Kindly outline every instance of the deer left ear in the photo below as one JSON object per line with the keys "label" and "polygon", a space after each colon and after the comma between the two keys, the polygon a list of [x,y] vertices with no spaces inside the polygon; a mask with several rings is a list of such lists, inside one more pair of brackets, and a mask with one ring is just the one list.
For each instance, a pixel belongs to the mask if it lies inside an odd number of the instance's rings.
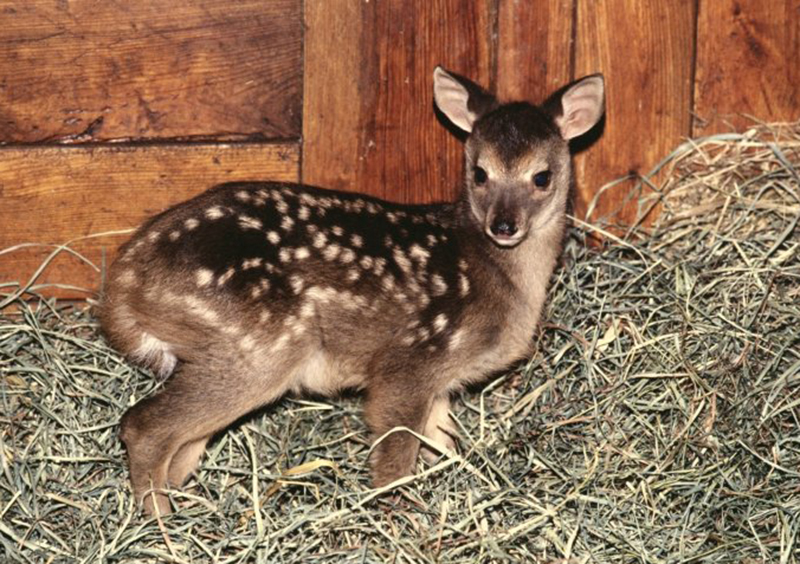
{"label": "deer left ear", "polygon": [[602,75],[596,74],[581,79],[555,93],[545,104],[545,108],[550,112],[564,139],[569,140],[581,136],[590,130],[600,119],[604,112],[604,80]]}

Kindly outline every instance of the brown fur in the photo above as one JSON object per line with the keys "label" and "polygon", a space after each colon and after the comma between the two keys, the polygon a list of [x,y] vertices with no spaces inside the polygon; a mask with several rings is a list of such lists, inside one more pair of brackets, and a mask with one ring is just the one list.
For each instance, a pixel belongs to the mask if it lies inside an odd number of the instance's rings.
{"label": "brown fur", "polygon": [[[161,392],[136,404],[123,417],[120,434],[128,449],[133,490],[148,512],[171,510],[162,488],[181,486],[196,467],[210,437],[245,414],[290,392],[332,394],[347,387],[366,390],[365,418],[375,438],[401,425],[452,448],[454,431],[447,415],[450,393],[503,368],[528,354],[550,277],[560,251],[570,179],[569,154],[560,115],[525,104],[499,106],[481,92],[483,114],[461,109],[459,125],[473,130],[466,144],[467,177],[463,194],[456,204],[403,206],[357,195],[275,183],[236,183],[219,186],[146,222],[123,248],[111,268],[100,311],[103,330],[116,348],[169,380]],[[378,487],[414,472],[420,442],[408,432],[394,432],[376,445],[371,458],[373,482]],[[477,93],[473,84],[462,92],[457,78],[437,69],[437,80],[452,79],[438,103],[445,114]],[[551,170],[553,180],[545,189],[532,185],[531,174]],[[473,171],[484,167],[489,177],[478,186]]]}

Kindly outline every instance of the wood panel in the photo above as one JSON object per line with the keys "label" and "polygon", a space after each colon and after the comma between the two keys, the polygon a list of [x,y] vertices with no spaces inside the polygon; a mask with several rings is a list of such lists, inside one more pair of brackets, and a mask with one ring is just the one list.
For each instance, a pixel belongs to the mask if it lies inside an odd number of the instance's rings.
{"label": "wood panel", "polygon": [[732,127],[741,129],[750,126],[753,121],[739,114],[747,114],[763,121],[793,121],[800,118],[800,0],[716,0],[712,2],[701,2],[698,17],[697,67],[695,89],[696,93],[694,134],[701,135]]}
{"label": "wood panel", "polygon": [[389,0],[355,3],[344,0],[305,3],[306,32],[305,39],[304,131],[303,180],[313,184],[363,192],[401,202],[424,202],[453,199],[459,190],[462,164],[461,146],[435,118],[432,100],[432,72],[437,63],[486,85],[490,83],[493,4],[491,0],[468,2],[457,0]]}
{"label": "wood panel", "polygon": [[[576,215],[583,218],[587,206],[602,185],[627,174],[645,174],[690,132],[694,42],[695,0],[675,0],[668,2],[641,2],[637,0],[578,1],[575,64],[575,77],[597,72],[604,73],[606,81],[606,117],[605,130],[601,140],[576,158],[576,174],[579,179]],[[604,192],[591,218],[614,217],[624,223],[630,223],[636,215],[636,200],[625,205],[624,200],[634,182],[626,182]]]}
{"label": "wood panel", "polygon": [[572,80],[573,37],[575,0],[529,1],[499,0],[497,71],[497,95],[504,100],[524,100],[538,103],[543,101],[554,91]]}
{"label": "wood panel", "polygon": [[234,2],[223,0],[139,0],[135,2],[100,2],[93,0],[43,0],[32,2],[0,0],[0,142],[33,142],[45,140],[86,141],[134,138],[296,138],[301,134],[302,26],[301,0],[245,0]]}
{"label": "wood panel", "polygon": [[[190,145],[0,148],[0,250],[24,243],[60,244],[87,235],[135,227],[147,217],[203,191],[213,185],[225,181],[263,179],[297,181],[299,176],[299,146],[295,143],[274,144],[194,144]],[[40,282],[57,282],[91,289],[99,286],[99,273],[67,253],[62,253],[47,270]],[[0,282],[26,281],[53,247],[32,247],[0,255]],[[129,235],[118,235],[80,241],[71,246],[99,266],[104,256],[110,256]]]}

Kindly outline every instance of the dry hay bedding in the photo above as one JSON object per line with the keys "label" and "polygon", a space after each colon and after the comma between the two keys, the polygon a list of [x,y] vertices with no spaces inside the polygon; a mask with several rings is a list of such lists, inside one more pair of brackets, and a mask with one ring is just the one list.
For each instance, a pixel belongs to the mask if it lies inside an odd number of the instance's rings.
{"label": "dry hay bedding", "polygon": [[599,251],[584,244],[598,229],[576,221],[554,283],[533,359],[479,389],[463,393],[452,409],[460,431],[460,455],[446,456],[388,497],[377,498],[368,486],[366,433],[355,397],[313,402],[287,398],[217,438],[187,489],[172,496],[181,511],[162,519],[143,520],[135,511],[127,481],[124,450],[116,435],[122,411],[157,387],[152,377],[130,366],[105,345],[87,308],[32,298],[37,288],[6,284],[0,321],[0,405],[0,562],[765,562],[796,563],[800,558],[800,328],[800,229],[800,123],[687,142],[664,161],[658,196],[664,211],[655,228],[634,230],[622,239],[606,233],[607,244]]}

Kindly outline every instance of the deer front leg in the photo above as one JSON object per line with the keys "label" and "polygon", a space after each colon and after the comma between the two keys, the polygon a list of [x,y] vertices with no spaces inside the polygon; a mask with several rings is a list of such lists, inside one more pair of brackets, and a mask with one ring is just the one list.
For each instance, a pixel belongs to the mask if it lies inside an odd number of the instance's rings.
{"label": "deer front leg", "polygon": [[[450,398],[445,394],[444,396],[437,396],[434,400],[428,417],[424,427],[424,435],[428,438],[449,450],[455,451],[456,447],[456,443],[455,438],[457,434],[455,427],[449,415]],[[434,450],[422,444],[421,455],[431,465],[437,461],[442,453]]]}
{"label": "deer front leg", "polygon": [[[378,382],[372,382],[367,392],[367,399],[365,407],[365,418],[376,440],[395,427],[404,427],[421,434],[431,409],[432,395],[402,379],[383,378]],[[381,442],[374,446],[370,460],[373,483],[374,487],[382,487],[400,478],[414,473],[421,442],[412,434],[404,430],[395,432],[383,438]]]}

